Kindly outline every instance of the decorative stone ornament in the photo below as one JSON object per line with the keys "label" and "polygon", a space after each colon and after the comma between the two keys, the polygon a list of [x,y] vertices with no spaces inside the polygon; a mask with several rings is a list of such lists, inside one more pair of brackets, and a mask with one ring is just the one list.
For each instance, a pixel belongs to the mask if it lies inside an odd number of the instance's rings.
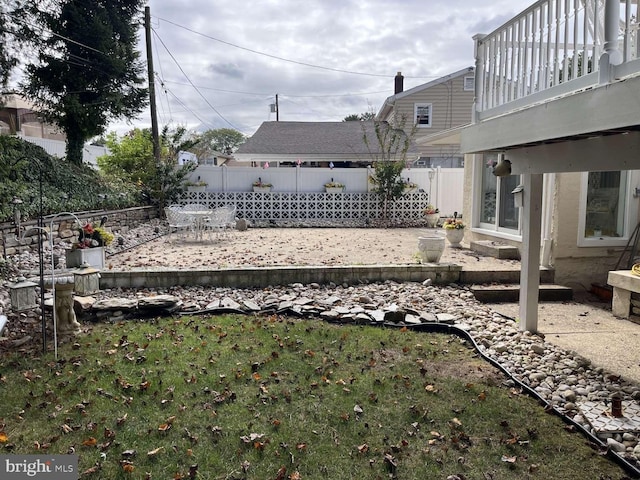
{"label": "decorative stone ornament", "polygon": [[74,289],[76,294],[83,296],[92,294],[98,292],[100,288],[99,286],[100,270],[97,269],[85,262],[77,269],[73,271],[74,279]]}
{"label": "decorative stone ornament", "polygon": [[37,306],[36,289],[37,284],[27,280],[23,277],[19,277],[17,283],[9,285],[11,306],[13,311],[18,312],[32,309]]}

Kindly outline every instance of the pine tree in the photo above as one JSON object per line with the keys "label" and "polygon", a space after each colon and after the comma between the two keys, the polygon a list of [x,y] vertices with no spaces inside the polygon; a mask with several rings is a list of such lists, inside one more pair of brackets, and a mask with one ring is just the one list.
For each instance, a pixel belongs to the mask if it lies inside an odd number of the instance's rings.
{"label": "pine tree", "polygon": [[132,117],[143,109],[147,101],[147,90],[144,86],[144,67],[135,48],[138,28],[142,13],[143,0],[53,0],[46,2],[38,2],[31,8],[35,21],[42,30],[34,30],[34,46],[38,54],[38,62],[26,66],[27,78],[23,86],[25,93],[37,106],[44,119],[57,125],[67,135],[67,160],[77,164],[82,163],[82,150],[85,141],[104,132],[111,120]]}

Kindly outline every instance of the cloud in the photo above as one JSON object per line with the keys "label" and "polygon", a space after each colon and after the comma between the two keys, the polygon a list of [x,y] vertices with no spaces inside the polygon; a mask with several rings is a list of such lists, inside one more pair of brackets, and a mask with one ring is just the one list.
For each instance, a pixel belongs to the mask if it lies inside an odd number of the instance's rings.
{"label": "cloud", "polygon": [[[200,129],[233,127],[250,136],[263,121],[276,120],[269,106],[274,103],[277,93],[281,120],[312,121],[339,121],[350,114],[379,110],[386,98],[393,94],[394,75],[400,70],[405,76],[405,90],[474,64],[472,36],[478,33],[488,33],[530,5],[533,0],[428,0],[400,0],[393,2],[386,0],[310,0],[303,2],[292,0],[271,0],[252,3],[220,0],[151,0],[150,5],[154,35],[154,62],[157,76],[165,86],[158,89],[159,123]],[[134,124],[148,124],[146,111]],[[127,127],[120,124],[112,127],[122,130]]]}

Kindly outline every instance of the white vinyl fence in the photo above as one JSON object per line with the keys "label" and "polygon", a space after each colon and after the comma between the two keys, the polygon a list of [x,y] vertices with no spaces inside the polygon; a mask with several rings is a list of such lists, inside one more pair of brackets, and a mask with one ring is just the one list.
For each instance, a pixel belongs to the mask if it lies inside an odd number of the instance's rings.
{"label": "white vinyl fence", "polygon": [[[44,138],[19,135],[17,136],[25,141],[32,143],[41,147],[49,154],[60,158],[64,158],[66,154],[66,144],[64,141],[47,139]],[[85,145],[83,148],[83,162],[97,168],[97,157],[108,154],[108,149],[105,147],[90,145]]]}
{"label": "white vinyl fence", "polygon": [[[235,167],[200,165],[191,176],[191,180],[207,182],[206,193],[233,193],[252,192],[252,183],[260,179],[263,182],[272,184],[271,194],[296,193],[321,193],[325,191],[324,184],[333,181],[345,184],[344,194],[371,193],[374,187],[369,181],[372,171],[368,168],[358,168],[274,167],[267,168],[253,167]],[[442,216],[450,216],[455,212],[462,213],[464,190],[464,168],[447,168],[425,169],[404,169],[401,176],[404,180],[418,185],[417,193],[427,194],[412,196],[416,202],[433,204],[439,208]]]}

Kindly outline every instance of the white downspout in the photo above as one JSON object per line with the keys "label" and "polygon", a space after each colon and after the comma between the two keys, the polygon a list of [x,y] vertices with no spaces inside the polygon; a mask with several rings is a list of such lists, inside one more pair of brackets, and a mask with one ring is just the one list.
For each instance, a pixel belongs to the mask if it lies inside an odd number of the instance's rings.
{"label": "white downspout", "polygon": [[554,202],[556,174],[554,173],[547,173],[545,177],[544,187],[543,206],[542,247],[541,266],[546,267],[551,267],[551,254],[553,242],[552,233]]}

